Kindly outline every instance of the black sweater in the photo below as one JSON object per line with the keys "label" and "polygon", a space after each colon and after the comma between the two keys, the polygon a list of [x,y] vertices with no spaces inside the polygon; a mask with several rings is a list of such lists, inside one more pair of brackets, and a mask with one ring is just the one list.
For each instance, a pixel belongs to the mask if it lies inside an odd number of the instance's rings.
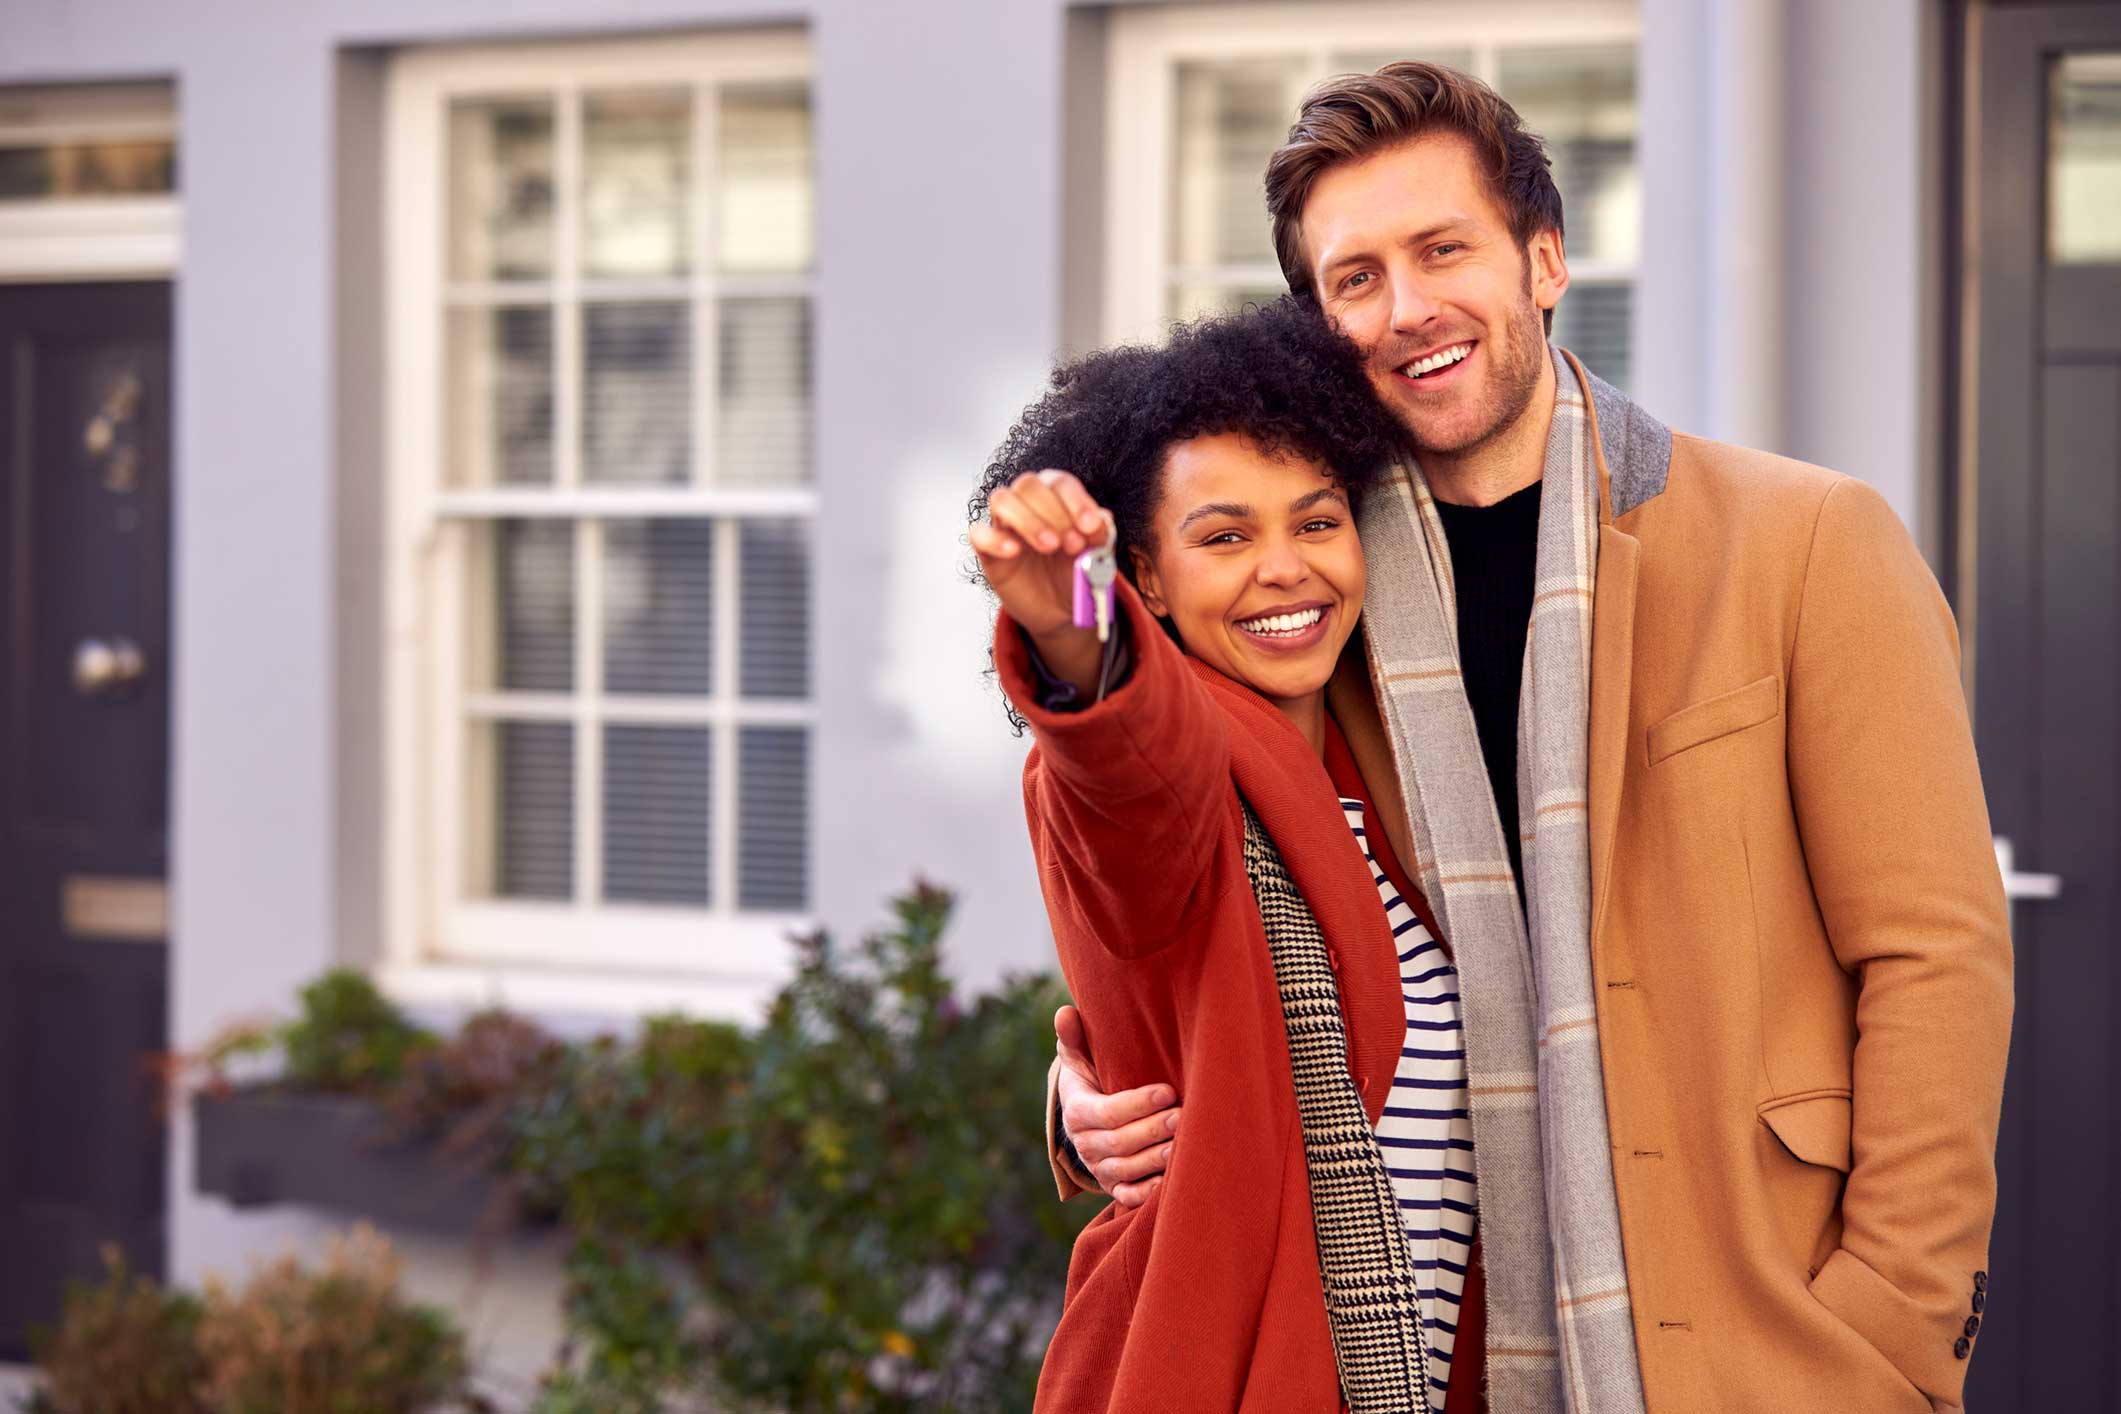
{"label": "black sweater", "polygon": [[1468,507],[1436,502],[1452,557],[1457,603],[1459,649],[1466,690],[1521,901],[1524,891],[1517,778],[1517,730],[1522,674],[1534,589],[1540,484],[1536,483],[1488,507]]}

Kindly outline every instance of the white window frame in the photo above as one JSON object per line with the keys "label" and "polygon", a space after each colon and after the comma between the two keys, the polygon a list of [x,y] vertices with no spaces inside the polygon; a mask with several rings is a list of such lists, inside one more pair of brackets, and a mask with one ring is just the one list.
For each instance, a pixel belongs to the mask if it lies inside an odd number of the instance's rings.
{"label": "white window frame", "polygon": [[[1501,51],[1510,47],[1639,44],[1642,23],[1634,0],[1440,0],[1428,4],[1397,0],[1388,4],[1286,4],[1256,7],[1221,5],[1146,7],[1117,11],[1108,30],[1106,152],[1105,282],[1101,329],[1107,342],[1158,339],[1167,325],[1168,290],[1182,283],[1285,285],[1273,260],[1235,266],[1181,267],[1172,260],[1176,76],[1180,63],[1298,56],[1306,63],[1305,84],[1329,76],[1330,55],[1350,50],[1469,51],[1474,75],[1494,84]],[[1639,281],[1639,263],[1570,259],[1572,278]]]}
{"label": "white window frame", "polygon": [[[151,195],[71,197],[0,202],[0,281],[19,283],[170,279],[181,261],[181,208],[179,192]],[[174,87],[163,82],[0,89],[0,146],[40,146],[76,142],[176,141],[179,133]]]}
{"label": "white window frame", "polygon": [[[579,380],[555,377],[555,487],[454,489],[444,487],[443,319],[454,290],[446,278],[448,106],[459,97],[558,94],[558,184],[571,184],[584,90],[683,85],[699,95],[722,83],[812,81],[811,43],[802,31],[775,30],[621,40],[421,49],[394,58],[389,79],[385,266],[387,295],[384,840],[384,984],[406,1000],[593,1010],[684,1006],[724,1014],[750,1007],[789,972],[789,935],[815,927],[813,914],[736,911],[737,725],[801,725],[810,729],[815,777],[815,700],[738,703],[738,518],[817,519],[815,487],[582,487],[579,475]],[[715,523],[715,681],[711,703],[619,697],[592,689],[602,675],[594,657],[602,586],[588,521],[603,518],[711,518]],[[714,726],[712,906],[706,908],[590,903],[601,866],[601,720],[610,705],[622,702],[628,721]],[[573,722],[575,733],[576,897],[568,903],[465,899],[467,722],[480,715]],[[576,687],[572,693],[493,695],[466,691],[468,618],[461,589],[470,529],[497,517],[557,517],[575,521]],[[724,294],[815,296],[816,275],[721,275],[709,260],[685,276],[626,282],[626,297],[688,298],[694,311],[692,374],[694,455],[711,455],[719,368],[710,331],[714,301]],[[554,368],[579,358],[582,335],[575,242],[563,202],[554,215]],[[711,243],[715,104],[695,101],[693,221]],[[815,894],[815,828],[805,831]]]}

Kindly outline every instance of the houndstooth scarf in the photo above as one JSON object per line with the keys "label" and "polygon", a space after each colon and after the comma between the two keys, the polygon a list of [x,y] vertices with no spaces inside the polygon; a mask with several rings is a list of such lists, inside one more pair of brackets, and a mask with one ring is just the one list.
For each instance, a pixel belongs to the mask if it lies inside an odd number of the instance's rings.
{"label": "houndstooth scarf", "polygon": [[1487,1360],[1491,1408],[1521,1414],[1641,1414],[1644,1404],[1612,1173],[1589,945],[1591,910],[1587,805],[1590,648],[1600,497],[1584,388],[1561,355],[1552,352],[1557,388],[1537,534],[1535,585],[1517,726],[1526,910],[1521,910],[1459,665],[1453,569],[1438,513],[1418,465],[1406,465],[1363,506],[1361,531],[1371,571],[1364,615],[1372,683],[1389,735],[1424,891],[1448,940],[1460,977],[1487,1292]]}
{"label": "houndstooth scarf", "polygon": [[1258,905],[1282,1004],[1303,1139],[1322,1282],[1342,1392],[1351,1414],[1430,1414],[1427,1342],[1407,1232],[1367,1111],[1348,1068],[1347,1038],[1336,981],[1323,935],[1270,838],[1248,805],[1244,810],[1243,860]]}

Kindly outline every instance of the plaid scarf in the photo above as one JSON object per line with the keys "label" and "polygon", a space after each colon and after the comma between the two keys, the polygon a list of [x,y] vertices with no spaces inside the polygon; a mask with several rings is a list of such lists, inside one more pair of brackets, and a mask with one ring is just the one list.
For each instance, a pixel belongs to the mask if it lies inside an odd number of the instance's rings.
{"label": "plaid scarf", "polygon": [[1537,534],[1535,586],[1517,725],[1526,909],[1521,910],[1459,665],[1453,571],[1440,519],[1418,464],[1403,467],[1365,503],[1360,528],[1371,570],[1364,617],[1372,682],[1392,747],[1424,890],[1451,945],[1460,978],[1487,1293],[1487,1360],[1491,1406],[1515,1414],[1641,1414],[1644,1406],[1614,1187],[1589,949],[1591,913],[1587,803],[1590,649],[1600,495],[1584,389],[1563,357],[1552,352],[1557,388]]}
{"label": "plaid scarf", "polygon": [[1255,813],[1244,806],[1243,860],[1257,902],[1281,999],[1304,1146],[1321,1277],[1342,1392],[1351,1414],[1430,1414],[1427,1341],[1419,1299],[1419,1286],[1404,1222],[1369,1116],[1348,1068],[1347,1035],[1329,952],[1320,928]]}

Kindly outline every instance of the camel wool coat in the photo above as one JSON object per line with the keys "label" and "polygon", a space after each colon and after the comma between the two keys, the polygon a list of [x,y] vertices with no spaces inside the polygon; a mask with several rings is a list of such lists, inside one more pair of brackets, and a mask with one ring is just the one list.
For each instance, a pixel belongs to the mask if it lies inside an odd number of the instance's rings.
{"label": "camel wool coat", "polygon": [[[1749,1414],[1758,1411],[1906,1414],[1958,1407],[1991,1289],[1987,1250],[1995,1202],[1994,1156],[2012,1008],[2013,966],[2005,907],[1959,674],[1957,629],[1934,579],[1892,509],[1865,483],[1767,454],[1672,433],[1608,386],[1588,378],[1602,497],[1592,643],[1589,768],[1593,967],[1615,1181],[1640,1361],[1650,1414]],[[1393,762],[1398,750],[1381,721],[1358,643],[1352,645],[1329,695],[1396,854],[1419,879]],[[1076,1188],[1071,1168],[1054,1160],[1064,1197]],[[1994,1274],[1997,1299],[2010,1300],[2008,1272]]]}

